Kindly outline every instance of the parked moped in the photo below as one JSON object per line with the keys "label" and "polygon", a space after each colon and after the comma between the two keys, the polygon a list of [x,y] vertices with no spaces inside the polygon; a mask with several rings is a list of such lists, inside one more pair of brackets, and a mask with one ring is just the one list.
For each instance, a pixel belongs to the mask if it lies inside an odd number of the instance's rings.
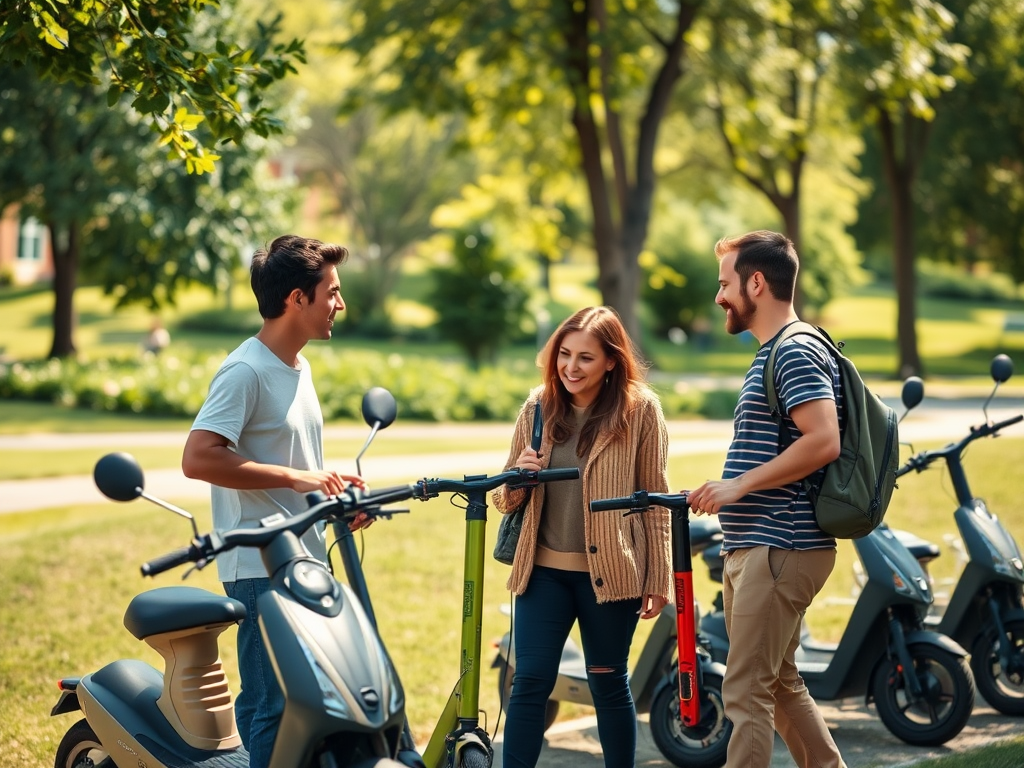
{"label": "parked moped", "polygon": [[[925,617],[933,599],[926,573],[901,540],[884,523],[869,534],[853,542],[867,577],[839,643],[825,643],[804,633],[796,657],[798,669],[811,695],[818,700],[829,701],[852,697],[864,697],[866,702],[874,702],[881,720],[894,735],[908,743],[920,746],[942,745],[960,733],[973,711],[976,686],[963,648],[952,639],[925,626]],[[729,644],[720,599],[716,599],[716,610],[701,619],[699,637],[709,642],[708,650],[716,660],[726,661]],[[723,563],[719,545],[703,552],[712,579],[721,582]]]}
{"label": "parked moped", "polygon": [[[405,719],[403,689],[387,651],[352,591],[332,577],[323,563],[307,554],[298,538],[312,526],[334,519],[348,521],[365,508],[411,497],[412,486],[363,492],[353,487],[338,496],[318,501],[303,513],[264,519],[259,527],[199,534],[192,514],[145,493],[143,471],[131,456],[119,452],[102,457],[93,472],[96,484],[107,497],[122,502],[142,497],[192,521],[192,543],[142,565],[142,576],[152,576],[191,562],[197,570],[235,547],[258,547],[271,581],[271,590],[259,598],[259,622],[286,702],[270,763],[271,768],[402,768],[396,757]],[[244,605],[236,600],[201,589],[179,586],[159,588],[138,594],[129,605],[123,622],[130,632],[156,649],[166,661],[163,673],[143,661],[122,658],[84,676],[59,680],[60,697],[51,715],[80,711],[85,716],[69,728],[56,751],[55,768],[86,768],[111,764],[124,768],[186,768],[215,765],[225,768],[248,766],[249,758],[236,731],[232,699],[219,657],[218,636],[231,625],[247,619]]]}
{"label": "parked moped", "polygon": [[[1011,534],[981,499],[973,497],[962,462],[963,451],[975,440],[987,437],[997,437],[1002,429],[1024,420],[1023,414],[998,422],[989,421],[987,409],[1000,385],[1012,376],[1012,361],[1005,355],[997,355],[991,363],[991,373],[995,386],[982,408],[986,423],[971,428],[965,437],[942,448],[915,453],[896,473],[899,477],[912,471],[921,472],[942,459],[948,468],[958,503],[954,516],[968,559],[948,601],[940,611],[933,610],[924,620],[925,626],[947,635],[971,650],[971,666],[978,690],[993,708],[1007,715],[1024,715],[1024,568],[1020,548]],[[921,393],[914,405],[920,402],[924,392],[920,378],[905,382],[904,399],[906,404],[908,390]],[[923,541],[921,555],[929,560],[938,555],[938,547],[925,550]]]}

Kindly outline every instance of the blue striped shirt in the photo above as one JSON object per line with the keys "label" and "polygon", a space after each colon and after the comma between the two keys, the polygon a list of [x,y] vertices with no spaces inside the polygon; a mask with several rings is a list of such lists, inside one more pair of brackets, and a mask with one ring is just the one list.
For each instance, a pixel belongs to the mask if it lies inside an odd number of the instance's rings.
{"label": "blue striped shirt", "polygon": [[[721,509],[719,517],[724,533],[723,549],[727,551],[765,545],[779,548],[803,550],[835,547],[835,540],[819,529],[806,492],[799,481],[783,487],[756,491]],[[835,399],[841,417],[842,400],[838,367],[831,353],[818,339],[804,334],[784,342],[777,352],[775,364],[775,381],[784,425],[793,441],[802,435],[787,413],[800,404],[819,399]],[[776,457],[779,452],[779,428],[770,416],[763,378],[764,368],[772,343],[768,342],[760,348],[746,376],[734,414],[734,435],[727,457],[722,478],[731,479]]]}

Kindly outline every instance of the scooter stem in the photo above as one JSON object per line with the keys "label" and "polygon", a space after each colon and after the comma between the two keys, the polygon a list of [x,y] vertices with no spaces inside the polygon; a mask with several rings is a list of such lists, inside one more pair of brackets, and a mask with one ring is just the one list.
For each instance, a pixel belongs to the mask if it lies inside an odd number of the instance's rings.
{"label": "scooter stem", "polygon": [[694,593],[688,517],[688,509],[671,509],[672,554],[674,577],[678,652],[678,691],[680,706],[680,718],[685,726],[694,727],[700,722],[700,705],[696,692],[698,688],[696,677],[698,673],[696,646],[696,632],[694,606]]}

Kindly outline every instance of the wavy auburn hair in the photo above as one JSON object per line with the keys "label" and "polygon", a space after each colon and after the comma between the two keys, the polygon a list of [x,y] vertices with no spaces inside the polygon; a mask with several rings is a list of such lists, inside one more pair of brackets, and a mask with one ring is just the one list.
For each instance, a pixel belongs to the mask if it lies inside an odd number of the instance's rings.
{"label": "wavy auburn hair", "polygon": [[575,430],[575,417],[571,405],[571,396],[562,383],[558,371],[558,354],[566,335],[576,332],[591,334],[598,342],[607,356],[615,362],[597,396],[588,419],[581,432],[578,443],[577,454],[583,457],[593,445],[599,432],[610,431],[615,439],[624,438],[627,433],[629,414],[637,401],[639,391],[647,386],[644,379],[648,366],[627,333],[617,312],[607,305],[581,309],[561,323],[538,355],[537,362],[543,373],[543,390],[541,398],[545,427],[556,443],[566,441]]}

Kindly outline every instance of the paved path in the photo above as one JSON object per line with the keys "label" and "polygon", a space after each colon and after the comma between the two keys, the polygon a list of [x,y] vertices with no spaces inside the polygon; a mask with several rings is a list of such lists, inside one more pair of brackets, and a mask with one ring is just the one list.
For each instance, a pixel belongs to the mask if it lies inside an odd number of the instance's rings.
{"label": "paved path", "polygon": [[[507,457],[507,451],[443,452],[410,456],[374,456],[372,446],[362,461],[363,474],[376,486],[397,481],[410,481],[418,477],[456,477],[470,473],[499,471]],[[76,504],[100,503],[104,500],[88,475],[0,482],[0,514]],[[182,446],[186,436],[180,432],[151,432],[147,433],[39,434],[0,436],[0,449],[44,450],[94,447],[103,452],[117,450],[126,446]],[[954,438],[966,434],[967,426],[982,422],[981,401],[945,401],[933,400],[910,414],[901,426],[901,440],[914,442]],[[731,435],[731,421],[672,421],[668,423],[671,455],[725,452]],[[508,438],[513,428],[506,424],[396,424],[377,440],[428,437],[441,434],[447,439],[460,434],[470,440],[485,437]],[[181,500],[209,499],[209,485],[183,477],[179,468],[150,470],[145,473],[147,491],[157,497]],[[1002,419],[1024,411],[1024,399],[1002,399],[988,412],[990,419]],[[358,426],[342,426],[325,429],[325,438],[361,440],[367,435],[367,428]],[[329,467],[347,473],[355,472],[353,459],[327,462]]]}
{"label": "paved path", "polygon": [[[916,747],[905,743],[891,734],[880,721],[873,706],[869,707],[853,699],[834,703],[818,702],[848,768],[894,768],[911,765],[917,762],[982,747],[995,741],[1019,735],[1021,731],[1021,720],[999,714],[979,698],[969,722],[957,737],[938,747]],[[604,768],[595,718],[587,717],[556,724],[546,733],[546,741],[536,768]],[[640,768],[672,766],[656,748],[645,716],[641,716],[639,726],[636,765]],[[777,735],[770,768],[797,768],[785,745]],[[496,755],[493,768],[502,768],[500,735],[495,744]],[[1019,765],[1024,766],[1024,754]]]}

